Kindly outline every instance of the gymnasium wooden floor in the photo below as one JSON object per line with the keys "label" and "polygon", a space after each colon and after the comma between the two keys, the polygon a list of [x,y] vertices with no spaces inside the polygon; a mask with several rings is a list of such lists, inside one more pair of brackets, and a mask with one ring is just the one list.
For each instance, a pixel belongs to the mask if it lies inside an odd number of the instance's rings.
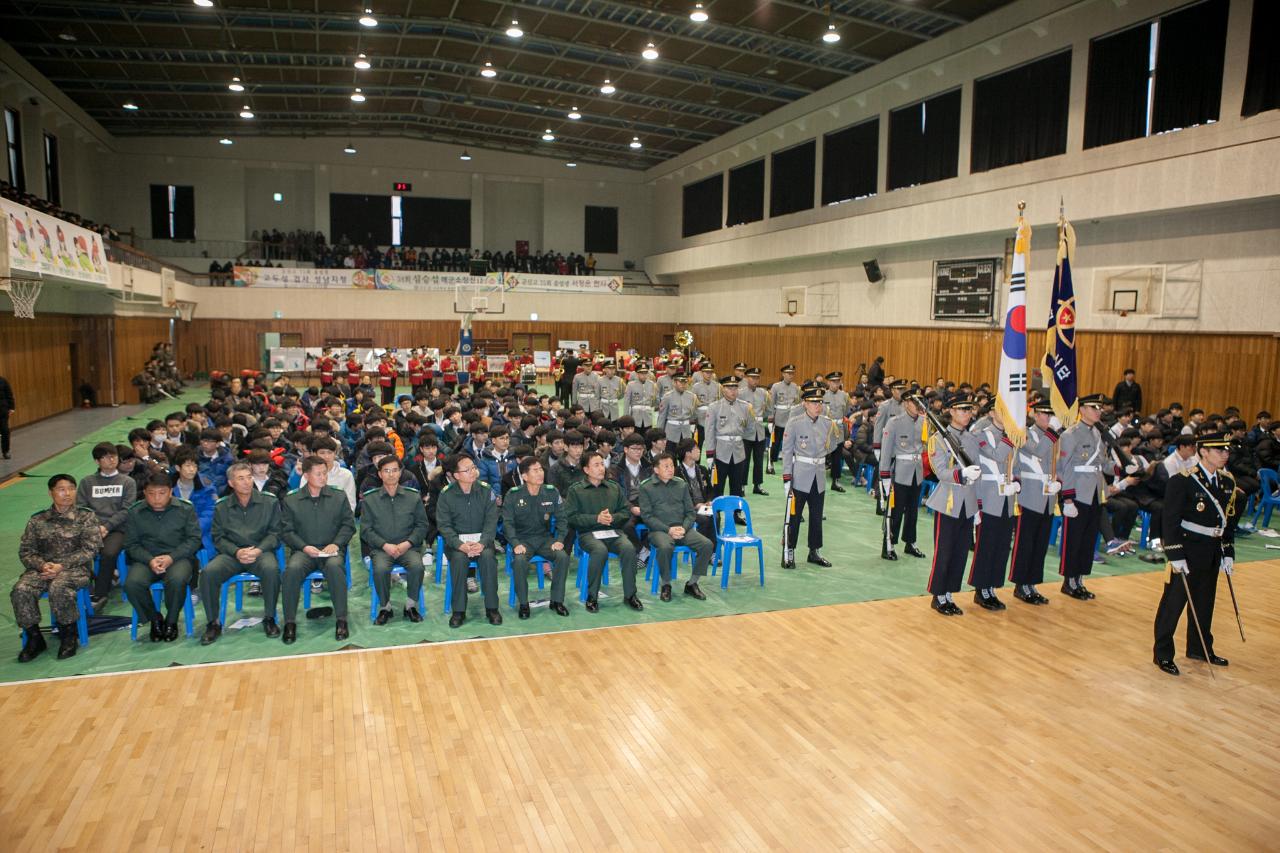
{"label": "gymnasium wooden floor", "polygon": [[1073,602],[1046,587],[1053,604],[1034,610],[1016,602],[1002,615],[967,607],[963,618],[943,619],[913,598],[581,632],[169,670],[0,687],[0,848],[7,850],[520,850],[702,849],[1249,850],[1276,849],[1280,782],[1280,560],[1240,567],[1235,576],[1249,642],[1241,646],[1224,583],[1217,609],[1217,650],[1233,662],[1212,681],[1205,667],[1181,658],[1182,678],[1165,677],[1150,664],[1151,621],[1162,577],[1153,573],[1097,580],[1093,603]]}

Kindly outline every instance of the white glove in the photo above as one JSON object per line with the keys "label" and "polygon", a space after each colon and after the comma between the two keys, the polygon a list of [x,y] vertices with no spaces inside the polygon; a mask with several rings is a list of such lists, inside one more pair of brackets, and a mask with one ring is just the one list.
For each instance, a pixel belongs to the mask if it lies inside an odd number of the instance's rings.
{"label": "white glove", "polygon": [[1062,424],[1059,418],[1055,415],[1050,417],[1049,424],[1052,429],[1056,432],[1060,432],[1062,429]]}
{"label": "white glove", "polygon": [[1015,481],[1008,484],[1008,487],[1010,491],[1010,494],[1019,494],[1022,489],[1020,482]]}
{"label": "white glove", "polygon": [[1221,561],[1220,570],[1224,573],[1229,576],[1233,574],[1234,561],[1232,557],[1228,557],[1224,556]]}
{"label": "white glove", "polygon": [[975,515],[973,521],[974,526],[977,527],[981,525],[982,521],[982,517],[983,513],[980,509]]}
{"label": "white glove", "polygon": [[1064,504],[1062,511],[1063,516],[1070,518],[1075,518],[1080,514],[1073,501],[1069,501]]}
{"label": "white glove", "polygon": [[1170,564],[1174,571],[1184,574],[1184,575],[1189,574],[1189,568],[1187,562],[1184,560],[1173,560]]}
{"label": "white glove", "polygon": [[963,468],[962,471],[962,475],[966,483],[970,484],[977,481],[981,475],[981,468],[977,465],[971,465]]}
{"label": "white glove", "polygon": [[1062,483],[1056,480],[1048,481],[1047,488],[1048,494],[1053,495],[1059,493],[1062,487]]}
{"label": "white glove", "polygon": [[881,480],[881,489],[883,498],[887,500],[890,496],[892,491],[892,482],[891,478]]}

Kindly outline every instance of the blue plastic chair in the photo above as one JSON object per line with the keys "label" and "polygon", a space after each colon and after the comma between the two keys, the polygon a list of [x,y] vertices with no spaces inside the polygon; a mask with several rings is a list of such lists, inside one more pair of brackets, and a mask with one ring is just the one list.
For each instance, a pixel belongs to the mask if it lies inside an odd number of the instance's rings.
{"label": "blue plastic chair", "polygon": [[[186,636],[191,637],[194,633],[194,608],[191,598],[191,591],[189,587],[184,593],[183,611]],[[163,606],[164,583],[160,581],[150,585],[149,590],[157,610],[161,610]],[[130,632],[131,640],[136,641],[139,624],[137,610],[133,609],[131,615],[131,625]]]}
{"label": "blue plastic chair", "polygon": [[[371,601],[370,617],[371,621],[375,621],[380,605],[380,601],[375,586],[371,558],[367,556],[362,559],[368,572]],[[419,610],[422,614],[426,612],[425,601],[425,582],[420,588],[418,599]],[[391,571],[392,576],[407,574],[405,567],[399,564],[393,564]]]}
{"label": "blue plastic chair", "polygon": [[1266,527],[1270,526],[1273,509],[1280,506],[1280,475],[1274,469],[1259,469],[1260,489],[1254,512],[1253,521],[1254,527],[1258,526],[1259,518],[1261,518],[1261,526]]}
{"label": "blue plastic chair", "polygon": [[[91,612],[90,593],[88,586],[79,588],[76,592],[77,616],[77,629],[79,644],[84,647],[89,646],[89,639],[87,619]],[[20,631],[20,645],[25,648],[26,640],[25,631]],[[50,626],[57,627],[56,621],[51,612],[50,617]],[[48,593],[41,593],[40,599],[48,599]]]}
{"label": "blue plastic chair", "polygon": [[[229,578],[222,584],[220,592],[220,602],[219,619],[225,626],[228,592],[232,586],[235,590],[235,609],[238,614],[243,612],[244,584],[259,582],[259,578],[251,573],[237,573]],[[275,551],[279,571],[283,573],[285,562],[285,548],[281,543]],[[276,618],[276,613],[273,609],[272,618]]]}
{"label": "blue plastic chair", "polygon": [[[657,549],[651,547],[646,566],[645,579],[651,581],[651,594],[658,594],[661,582],[661,574],[657,562]],[[680,561],[691,563],[694,558],[694,552],[687,546],[676,544],[673,550],[670,569],[670,578],[673,582],[678,576],[678,568]]]}
{"label": "blue plastic chair", "polygon": [[[441,557],[437,561],[437,577],[443,569],[443,580],[444,584],[442,608],[444,615],[452,614],[451,605],[452,581],[443,549],[443,538],[438,536],[437,550]],[[468,561],[468,569],[478,569],[477,563],[474,559]]]}
{"label": "blue plastic chair", "polygon": [[[744,499],[732,496],[722,496],[713,499],[712,510],[718,532],[716,543],[716,562],[721,570],[721,589],[727,589],[729,578],[729,558],[732,553],[734,560],[734,574],[742,574],[743,551],[748,548],[756,548],[759,560],[759,582],[762,587],[765,583],[765,575],[762,540],[754,535],[750,507]],[[744,512],[745,532],[738,533],[734,514],[738,511]],[[713,564],[711,572],[712,576],[716,574],[717,566]]]}
{"label": "blue plastic chair", "polygon": [[[316,580],[324,581],[325,577],[323,573],[319,571],[314,571],[307,574],[303,583],[303,603],[304,609],[311,609],[311,582]],[[352,585],[352,579],[349,547],[344,553],[344,569],[347,588],[350,589]]]}
{"label": "blue plastic chair", "polygon": [[860,467],[859,476],[865,481],[867,494],[873,494],[875,488],[878,482],[878,470],[874,464],[870,463],[865,463]]}
{"label": "blue plastic chair", "polygon": [[[514,555],[513,546],[508,544],[506,550],[506,557],[505,566],[509,581],[509,592],[508,599],[510,607],[517,607],[517,596],[514,581]],[[542,557],[532,556],[530,560],[530,565],[535,571],[539,591],[545,587],[544,567],[550,565],[549,561]]]}
{"label": "blue plastic chair", "polygon": [[926,505],[927,500],[936,489],[939,484],[934,480],[925,479],[921,484],[920,497],[920,505],[925,507],[927,513],[931,513],[934,511]]}
{"label": "blue plastic chair", "polygon": [[[119,582],[122,586],[127,570],[127,561],[125,551],[122,549],[117,555],[115,572],[117,572]],[[101,555],[94,557],[92,573],[95,579],[101,570]],[[95,615],[91,604],[89,610],[89,615]]]}
{"label": "blue plastic chair", "polygon": [[[587,594],[589,587],[588,577],[589,555],[574,542],[574,555],[577,560],[577,569],[576,584],[579,589],[579,600],[584,603],[587,599]],[[608,551],[603,569],[601,585],[605,587],[609,586],[609,568],[611,560],[618,560],[620,571],[622,570],[621,557]]]}
{"label": "blue plastic chair", "polygon": [[1148,546],[1152,517],[1150,512],[1144,510],[1140,510],[1138,515],[1140,522],[1139,546],[1145,548]]}

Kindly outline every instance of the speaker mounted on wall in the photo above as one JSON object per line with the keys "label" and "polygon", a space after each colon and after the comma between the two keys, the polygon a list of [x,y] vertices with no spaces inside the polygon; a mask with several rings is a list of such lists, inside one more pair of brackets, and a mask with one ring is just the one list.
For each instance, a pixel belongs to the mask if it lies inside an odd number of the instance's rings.
{"label": "speaker mounted on wall", "polygon": [[874,258],[863,262],[863,266],[869,283],[877,283],[883,281],[884,277],[877,260]]}

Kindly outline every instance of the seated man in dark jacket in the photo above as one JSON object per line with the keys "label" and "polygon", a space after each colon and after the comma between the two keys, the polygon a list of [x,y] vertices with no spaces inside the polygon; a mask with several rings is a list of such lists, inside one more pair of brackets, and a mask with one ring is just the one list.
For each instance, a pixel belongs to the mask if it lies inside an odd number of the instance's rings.
{"label": "seated man in dark jacket", "polygon": [[[202,544],[201,532],[195,510],[190,503],[173,497],[170,476],[157,472],[148,479],[143,490],[144,499],[130,508],[126,523],[125,550],[129,563],[123,587],[140,621],[150,623],[151,642],[176,640],[178,635],[177,620],[182,611],[195,570],[195,557]],[[158,581],[163,582],[166,615],[163,621],[152,600],[150,585]]]}
{"label": "seated man in dark jacket", "polygon": [[625,603],[636,611],[643,610],[643,605],[636,593],[636,566],[635,549],[630,539],[620,533],[622,528],[631,521],[632,515],[624,494],[616,481],[607,479],[602,455],[596,450],[584,455],[582,470],[586,477],[569,487],[564,514],[569,526],[576,534],[578,544],[589,556],[586,610],[593,613],[598,611],[598,594],[605,563],[610,553],[618,555],[623,582]]}
{"label": "seated man in dark jacket", "polygon": [[391,571],[397,565],[404,568],[407,581],[407,596],[403,615],[411,622],[421,622],[423,618],[417,604],[424,576],[423,547],[428,528],[424,504],[418,490],[403,485],[401,461],[393,454],[383,454],[376,463],[380,486],[362,494],[361,538],[365,553],[370,559],[374,584],[381,606],[374,623],[382,626],[390,620],[393,610],[390,600]]}
{"label": "seated man in dark jacket", "polygon": [[335,640],[348,639],[347,608],[347,587],[344,567],[346,550],[355,528],[353,514],[346,496],[341,490],[328,486],[328,465],[320,456],[311,455],[301,461],[303,485],[288,494],[282,502],[282,538],[290,551],[283,579],[285,623],[282,640],[287,644],[294,643],[297,633],[296,616],[302,585],[311,571],[321,571],[328,586],[336,619]]}

